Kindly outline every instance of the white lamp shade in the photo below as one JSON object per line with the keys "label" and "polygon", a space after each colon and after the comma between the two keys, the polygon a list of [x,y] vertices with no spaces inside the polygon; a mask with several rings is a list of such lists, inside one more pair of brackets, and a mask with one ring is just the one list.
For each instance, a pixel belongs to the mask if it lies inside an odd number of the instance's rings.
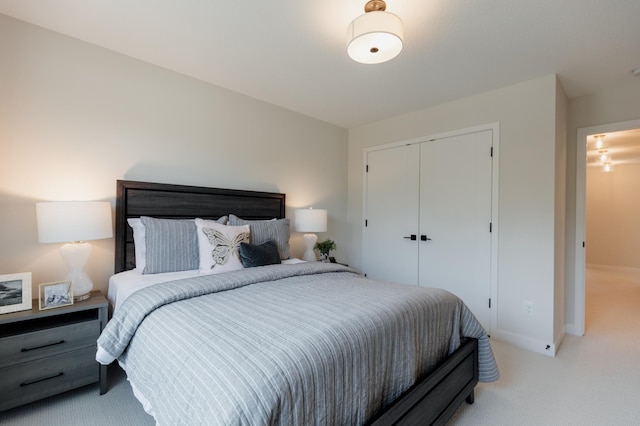
{"label": "white lamp shade", "polygon": [[44,202],[36,203],[37,221],[39,242],[46,243],[85,241],[109,238],[113,236],[111,213],[111,203],[94,201],[88,202],[77,202]]}
{"label": "white lamp shade", "polygon": [[373,64],[385,62],[397,56],[401,51],[403,47],[403,27],[402,20],[395,14],[383,11],[371,11],[360,16],[353,20],[348,27],[347,32],[347,54],[355,61],[366,64]]}
{"label": "white lamp shade", "polygon": [[323,209],[299,209],[295,211],[295,227],[298,232],[306,232],[310,233],[317,232],[326,232],[327,228],[327,211]]}

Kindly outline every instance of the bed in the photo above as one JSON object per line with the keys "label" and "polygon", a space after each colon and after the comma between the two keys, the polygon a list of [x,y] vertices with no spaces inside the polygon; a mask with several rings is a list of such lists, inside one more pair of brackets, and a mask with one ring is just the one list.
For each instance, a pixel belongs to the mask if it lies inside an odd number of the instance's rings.
{"label": "bed", "polygon": [[[461,300],[445,291],[377,282],[363,277],[343,265],[283,260],[253,264],[254,258],[242,256],[252,266],[213,274],[189,269],[178,272],[161,270],[174,259],[152,260],[156,254],[147,250],[145,270],[153,273],[141,274],[140,251],[130,220],[145,218],[149,239],[156,231],[156,223],[184,226],[184,222],[199,221],[214,229],[241,228],[250,230],[251,243],[242,245],[243,250],[257,250],[260,260],[266,251],[258,238],[268,238],[260,232],[285,224],[285,194],[127,181],[117,181],[115,281],[132,274],[135,292],[121,284],[117,291],[110,287],[109,298],[114,306],[113,316],[98,341],[97,360],[104,365],[117,360],[125,371],[137,398],[159,424],[445,424],[462,402],[473,403],[477,381],[494,381],[499,375],[486,333]],[[290,256],[281,236],[263,243],[284,260]],[[200,269],[205,260],[200,250]]]}

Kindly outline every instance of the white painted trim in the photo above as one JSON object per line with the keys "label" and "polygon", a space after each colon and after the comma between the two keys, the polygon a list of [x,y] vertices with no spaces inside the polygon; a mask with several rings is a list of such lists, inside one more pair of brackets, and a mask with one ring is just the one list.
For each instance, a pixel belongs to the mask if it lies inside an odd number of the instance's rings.
{"label": "white painted trim", "polygon": [[[494,330],[491,334],[491,338],[505,342],[521,348],[542,354],[553,357],[556,355],[556,342],[549,342],[501,330]],[[561,336],[557,342],[561,341],[563,336]]]}
{"label": "white painted trim", "polygon": [[405,145],[418,144],[424,142],[433,141],[446,138],[481,132],[481,131],[492,130],[494,131],[494,143],[495,141],[495,137],[499,129],[499,122],[495,122],[477,126],[426,136],[424,136],[407,140],[388,143],[365,148],[364,151],[365,166],[368,152],[392,148]]}
{"label": "white painted trim", "polygon": [[579,336],[585,335],[585,282],[586,250],[582,245],[586,240],[586,223],[585,219],[586,201],[586,151],[587,139],[589,135],[636,129],[640,127],[640,119],[634,120],[577,129],[576,150],[576,204],[575,211],[576,215],[575,222],[576,229],[575,236],[575,251],[574,316],[574,322],[571,326],[565,325],[565,331],[571,329],[572,333]]}
{"label": "white painted trim", "polygon": [[[366,201],[367,187],[367,157],[370,152],[394,148],[400,146],[415,144],[490,130],[492,131],[493,158],[492,163],[492,200],[491,217],[492,225],[491,248],[490,287],[491,308],[490,313],[490,329],[486,331],[490,334],[492,330],[498,326],[498,264],[499,220],[499,157],[500,153],[499,144],[500,122],[494,122],[486,124],[433,135],[368,147],[363,150],[363,200],[362,211],[363,215],[361,220],[362,234],[364,239],[367,199]],[[364,263],[365,248],[363,243],[361,255]]]}
{"label": "white painted trim", "polygon": [[492,303],[490,313],[491,323],[489,333],[498,327],[498,310],[499,306],[498,295],[498,266],[499,260],[498,256],[499,232],[499,192],[500,136],[500,128],[499,121],[491,125],[493,138],[492,185],[492,202],[491,215],[492,225],[491,248],[490,296]]}

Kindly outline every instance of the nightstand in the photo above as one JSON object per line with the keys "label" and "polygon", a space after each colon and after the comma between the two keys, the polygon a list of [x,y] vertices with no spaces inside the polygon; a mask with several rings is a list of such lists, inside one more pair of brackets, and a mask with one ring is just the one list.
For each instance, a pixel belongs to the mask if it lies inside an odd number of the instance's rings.
{"label": "nightstand", "polygon": [[75,303],[69,306],[39,311],[38,300],[33,300],[33,310],[0,315],[0,411],[8,409],[92,383],[99,382],[100,394],[106,393],[107,384],[107,368],[97,363],[95,359],[97,340],[108,319],[108,302],[99,291],[93,291],[89,299]]}

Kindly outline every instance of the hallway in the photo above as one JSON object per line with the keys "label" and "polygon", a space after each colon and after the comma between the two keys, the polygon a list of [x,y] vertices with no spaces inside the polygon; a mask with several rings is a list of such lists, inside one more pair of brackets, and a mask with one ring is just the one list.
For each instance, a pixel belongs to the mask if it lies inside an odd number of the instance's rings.
{"label": "hallway", "polygon": [[586,288],[586,302],[585,335],[602,338],[604,342],[614,339],[627,340],[636,345],[640,351],[640,271],[626,270],[618,270],[588,267],[585,274]]}

